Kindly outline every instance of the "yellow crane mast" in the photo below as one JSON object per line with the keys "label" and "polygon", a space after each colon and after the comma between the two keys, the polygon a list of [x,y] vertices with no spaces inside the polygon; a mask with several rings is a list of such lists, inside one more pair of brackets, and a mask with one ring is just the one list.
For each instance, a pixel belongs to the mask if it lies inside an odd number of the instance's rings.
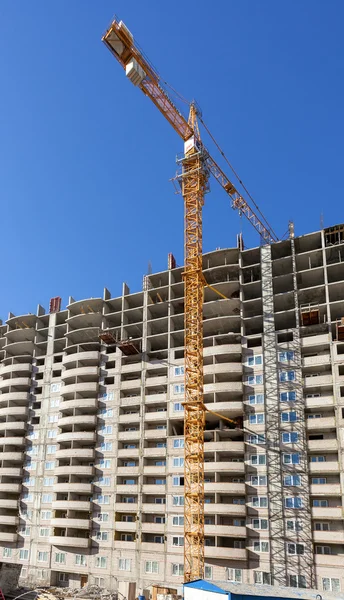
{"label": "yellow crane mast", "polygon": [[184,155],[181,161],[182,170],[180,180],[185,209],[185,229],[184,248],[185,264],[183,273],[185,293],[185,351],[184,458],[184,573],[185,582],[204,577],[204,442],[205,408],[203,402],[203,299],[205,281],[202,270],[202,208],[210,174],[219,182],[231,199],[232,208],[240,210],[254,226],[266,244],[278,239],[264,218],[257,215],[210,155],[201,140],[197,120],[198,112],[195,104],[191,103],[188,120],[177,109],[165,88],[159,75],[134,40],[133,36],[124,23],[115,17],[102,39],[107,47],[125,70],[127,77],[148,96],[184,141]]}

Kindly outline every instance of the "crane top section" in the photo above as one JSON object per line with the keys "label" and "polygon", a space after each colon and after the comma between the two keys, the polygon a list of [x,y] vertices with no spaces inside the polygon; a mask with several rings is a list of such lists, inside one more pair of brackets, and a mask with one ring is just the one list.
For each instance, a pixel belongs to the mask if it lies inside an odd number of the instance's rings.
{"label": "crane top section", "polygon": [[134,37],[126,26],[122,21],[115,18],[102,38],[102,40],[124,69],[127,77],[131,80],[134,85],[140,88],[145,95],[149,97],[183,140],[187,140],[195,133],[190,125],[174,104],[163,87],[160,76],[139,47],[134,41]]}

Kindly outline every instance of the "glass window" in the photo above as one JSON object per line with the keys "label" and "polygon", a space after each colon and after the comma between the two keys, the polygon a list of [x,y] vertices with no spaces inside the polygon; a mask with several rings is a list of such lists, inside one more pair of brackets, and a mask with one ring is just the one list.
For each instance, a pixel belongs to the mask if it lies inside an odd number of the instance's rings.
{"label": "glass window", "polygon": [[266,486],[267,484],[267,476],[265,475],[251,475],[251,485],[254,486]]}
{"label": "glass window", "polygon": [[288,508],[302,508],[303,506],[302,502],[302,498],[297,496],[290,496],[285,498],[285,507]]}
{"label": "glass window", "polygon": [[184,524],[184,516],[178,515],[172,517],[172,522],[173,526],[183,526]]}
{"label": "glass window", "polygon": [[281,415],[281,422],[295,422],[298,420],[298,416],[296,411],[290,411],[286,412],[282,412]]}
{"label": "glass window", "polygon": [[177,576],[183,576],[184,574],[184,565],[182,564],[178,564],[174,563],[173,565],[172,563],[172,575]]}
{"label": "glass window", "polygon": [[262,385],[263,383],[263,375],[250,375],[252,376],[247,376],[246,381],[248,385]]}
{"label": "glass window", "polygon": [[119,570],[130,571],[131,569],[131,559],[121,558],[119,560]]}
{"label": "glass window", "polygon": [[287,551],[289,555],[303,555],[304,553],[304,544],[296,543],[287,543]]}
{"label": "glass window", "polygon": [[175,367],[174,368],[174,375],[176,376],[180,376],[184,375],[184,366],[177,366]]}
{"label": "glass window", "polygon": [[267,530],[268,528],[268,520],[266,519],[255,518],[251,521],[253,529],[258,529]]}
{"label": "glass window", "polygon": [[279,378],[280,382],[286,382],[295,381],[296,377],[295,375],[295,371],[291,370],[287,370],[289,371],[280,371],[279,374]]}
{"label": "glass window", "polygon": [[185,389],[184,388],[184,384],[175,384],[173,387],[174,394],[184,394]]}
{"label": "glass window", "polygon": [[173,467],[183,467],[184,465],[184,457],[173,457]]}
{"label": "glass window", "polygon": [[4,547],[3,550],[3,557],[6,558],[11,558],[12,554],[12,548]]}
{"label": "glass window", "polygon": [[46,454],[55,454],[56,452],[56,445],[48,445],[47,447],[47,451]]}
{"label": "glass window", "polygon": [[328,546],[324,546],[316,545],[315,548],[315,553],[318,554],[331,555],[331,548]]}
{"label": "glass window", "polygon": [[264,454],[254,454],[256,455],[251,455],[250,458],[251,465],[266,465],[266,455]]}
{"label": "glass window", "polygon": [[291,443],[297,443],[298,441],[298,433],[296,432],[285,432],[283,433],[282,434],[282,443],[286,444]]}
{"label": "glass window", "polygon": [[283,352],[279,352],[279,361],[282,362],[289,362],[293,360],[294,360],[294,351],[281,351]]}
{"label": "glass window", "polygon": [[249,415],[249,423],[252,424],[263,424],[265,421],[265,417],[264,413],[254,413]]}
{"label": "glass window", "polygon": [[328,507],[328,500],[325,500],[315,499],[312,501],[312,505],[315,507]]}
{"label": "glass window", "polygon": [[255,355],[247,358],[247,365],[250,366],[255,366],[262,365],[263,363],[263,359],[262,355]]}
{"label": "glass window", "polygon": [[287,392],[281,392],[280,395],[280,401],[283,402],[292,402],[296,401],[296,391],[291,391]]}
{"label": "glass window", "polygon": [[29,553],[28,549],[20,549],[20,553],[19,556],[20,560],[28,560],[29,557]]}
{"label": "glass window", "polygon": [[302,531],[303,527],[302,521],[298,520],[287,520],[286,524],[287,526],[287,530],[289,531],[293,531],[297,532]]}
{"label": "glass window", "polygon": [[96,557],[95,566],[98,568],[106,568],[107,566],[107,558],[105,557],[98,556]]}
{"label": "glass window", "polygon": [[228,581],[242,583],[242,569],[229,568],[227,569]]}
{"label": "glass window", "polygon": [[173,439],[173,447],[176,448],[184,448],[184,438],[177,438]]}
{"label": "glass window", "polygon": [[172,536],[172,545],[175,546],[180,546],[178,547],[184,546],[184,536]]}
{"label": "glass window", "polygon": [[158,574],[159,570],[159,563],[156,561],[145,561],[145,573],[156,574]]}
{"label": "glass window", "polygon": [[76,554],[75,557],[75,564],[78,565],[82,566],[86,566],[86,556],[82,554]]}
{"label": "glass window", "polygon": [[254,583],[259,585],[268,584],[266,585],[271,585],[271,574],[268,572],[258,571],[254,571]]}
{"label": "glass window", "polygon": [[252,501],[252,506],[255,507],[266,508],[268,505],[268,498],[263,496],[260,496],[256,497],[252,497],[251,503]]}
{"label": "glass window", "polygon": [[254,552],[260,552],[264,553],[269,552],[269,542],[265,541],[254,541],[253,544],[253,548]]}
{"label": "glass window", "polygon": [[184,506],[184,496],[174,496],[172,497],[173,501],[173,505],[178,506]]}
{"label": "glass window", "polygon": [[300,486],[301,484],[301,476],[299,475],[286,475],[288,476],[284,476],[284,485],[287,486]]}
{"label": "glass window", "polygon": [[289,575],[289,583],[290,587],[303,588],[307,588],[307,586],[306,577],[303,575]]}
{"label": "glass window", "polygon": [[204,572],[204,576],[205,580],[212,580],[213,578],[213,570],[212,566],[206,565],[205,564]]}
{"label": "glass window", "polygon": [[174,411],[176,412],[180,412],[184,411],[184,406],[180,403],[174,403],[173,406]]}
{"label": "glass window", "polygon": [[42,497],[42,503],[51,503],[52,501],[52,494],[43,494]]}
{"label": "glass window", "polygon": [[265,438],[265,434],[250,434],[248,437],[248,443],[253,444],[265,444],[266,439]]}
{"label": "glass window", "polygon": [[283,454],[283,463],[286,464],[300,464],[300,454],[298,453],[292,453],[290,454]]}
{"label": "glass window", "polygon": [[252,405],[260,404],[264,404],[264,395],[262,394],[257,394],[253,395],[249,395],[249,404]]}
{"label": "glass window", "polygon": [[338,578],[332,578],[324,577],[326,578],[322,578],[322,581],[323,591],[325,591],[340,592],[340,579]]}
{"label": "glass window", "polygon": [[326,484],[327,482],[327,478],[325,477],[312,477],[311,483],[314,484]]}
{"label": "glass window", "polygon": [[48,552],[37,551],[37,560],[40,562],[47,562],[48,560]]}

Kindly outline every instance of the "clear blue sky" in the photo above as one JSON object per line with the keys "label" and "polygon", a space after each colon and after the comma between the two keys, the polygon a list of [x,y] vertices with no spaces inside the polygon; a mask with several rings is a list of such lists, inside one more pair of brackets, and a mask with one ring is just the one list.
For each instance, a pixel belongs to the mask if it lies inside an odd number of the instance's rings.
{"label": "clear blue sky", "polygon": [[[196,98],[202,108],[204,118],[259,205],[280,236],[286,231],[289,218],[294,220],[297,235],[318,229],[322,212],[325,226],[344,221],[343,199],[344,87],[344,0],[215,0],[175,0],[173,4],[154,0],[99,0],[39,0],[29,1],[0,0],[1,108],[0,112],[1,254],[0,316],[5,319],[9,310],[17,314],[35,312],[38,302],[48,309],[49,298],[61,294],[64,307],[70,294],[77,299],[100,296],[106,285],[115,297],[121,293],[121,281],[127,281],[132,291],[141,289],[142,277],[150,260],[154,271],[166,269],[168,252],[173,252],[181,265],[183,258],[183,207],[169,180],[175,173],[175,155],[182,150],[181,140],[146,97],[125,78],[124,72],[100,40],[115,12],[123,19],[164,79],[188,99]],[[242,227],[246,245],[258,245],[256,233],[230,209],[227,195],[214,181],[204,209],[204,251],[235,245],[235,235]]]}

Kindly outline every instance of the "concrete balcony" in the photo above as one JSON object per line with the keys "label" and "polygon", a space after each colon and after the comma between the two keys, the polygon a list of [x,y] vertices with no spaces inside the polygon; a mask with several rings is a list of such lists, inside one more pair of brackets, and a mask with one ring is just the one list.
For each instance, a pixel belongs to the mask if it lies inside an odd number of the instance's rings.
{"label": "concrete balcony", "polygon": [[223,344],[225,345],[220,345],[209,347],[207,347],[203,349],[203,356],[205,357],[219,355],[228,354],[232,354],[241,355],[242,353],[242,346],[239,344]]}
{"label": "concrete balcony", "polygon": [[19,522],[19,518],[18,516],[6,515],[0,515],[0,526],[4,525],[13,526],[18,526]]}
{"label": "concrete balcony", "polygon": [[313,539],[314,543],[335,544],[344,544],[344,531],[317,531],[313,530]]}
{"label": "concrete balcony", "polygon": [[311,452],[315,452],[320,453],[324,451],[332,451],[337,452],[338,446],[337,440],[335,439],[325,439],[321,440],[308,440],[307,444],[308,446],[308,450]]}
{"label": "concrete balcony", "polygon": [[66,369],[62,371],[61,379],[67,383],[67,380],[71,378],[80,377],[84,376],[91,377],[96,380],[98,379],[99,371],[98,366],[80,366],[73,369]]}
{"label": "concrete balcony", "polygon": [[136,521],[132,522],[128,522],[116,521],[115,520],[114,527],[116,531],[125,532],[136,532],[137,527],[137,523]]}
{"label": "concrete balcony", "polygon": [[82,409],[80,408],[86,409],[91,412],[96,411],[98,407],[98,400],[95,398],[79,398],[74,400],[63,400],[60,405],[59,409],[61,413],[72,410],[77,409]]}
{"label": "concrete balcony", "polygon": [[231,381],[227,382],[222,382],[207,384],[204,385],[204,394],[213,393],[218,393],[222,392],[239,394],[243,394],[243,386],[242,382]]}
{"label": "concrete balcony", "polygon": [[246,527],[235,526],[213,525],[205,525],[205,535],[214,536],[212,535],[220,536],[237,537],[246,538],[247,533],[246,532]]}
{"label": "concrete balcony", "polygon": [[317,366],[330,364],[330,354],[324,354],[322,355],[315,356],[309,357],[303,357],[302,362],[302,366],[304,367],[313,366]]}
{"label": "concrete balcony", "polygon": [[327,334],[323,334],[319,335],[311,336],[301,338],[301,347],[306,348],[310,346],[319,345],[325,345],[330,343],[329,335]]}
{"label": "concrete balcony", "polygon": [[11,493],[15,494],[19,494],[20,493],[22,488],[22,484],[20,483],[0,483],[0,492]]}
{"label": "concrete balcony", "polygon": [[334,402],[333,396],[319,396],[321,397],[307,398],[305,400],[305,404],[306,408],[314,409],[321,408],[325,408],[333,406]]}
{"label": "concrete balcony", "polygon": [[246,549],[231,548],[217,547],[209,546],[205,546],[204,550],[204,554],[206,559],[212,558],[217,559],[215,558],[220,558],[230,560],[234,560],[236,561],[241,560],[246,561],[247,557]]}
{"label": "concrete balcony", "polygon": [[[234,373],[241,374],[243,370],[242,363],[240,362],[225,362],[227,363],[222,363],[207,365],[205,365],[203,371],[204,375],[208,375]],[[230,383],[232,382],[227,382]]]}
{"label": "concrete balcony", "polygon": [[121,390],[128,390],[141,387],[141,379],[137,378],[138,379],[133,379],[125,381],[121,381]]}
{"label": "concrete balcony", "polygon": [[167,401],[167,394],[165,393],[162,393],[158,394],[150,394],[145,395],[145,404],[152,404],[159,403],[163,403]]}
{"label": "concrete balcony", "polygon": [[96,439],[96,434],[92,431],[83,431],[81,432],[69,432],[58,434],[56,440],[58,443],[65,442],[71,442],[78,441],[86,443],[95,443]]}
{"label": "concrete balcony", "polygon": [[132,373],[132,372],[136,373],[139,371],[141,371],[141,361],[138,363],[136,363],[124,365],[121,366],[121,372],[124,373]]}
{"label": "concrete balcony", "polygon": [[[120,540],[115,540],[114,543],[114,549],[117,550],[117,549],[122,550],[128,550],[126,551],[133,550],[131,551],[135,550],[136,546],[136,542],[134,541],[128,542]],[[142,544],[140,544],[140,548],[142,551]]]}
{"label": "concrete balcony", "polygon": [[246,516],[246,506],[238,504],[225,504],[213,503],[211,504],[205,504],[204,507],[206,515],[211,514],[223,514],[233,516]]}
{"label": "concrete balcony", "polygon": [[339,507],[312,507],[311,512],[312,510],[312,518],[315,519],[335,520],[343,518],[342,513],[342,508],[338,506]]}
{"label": "concrete balcony", "polygon": [[148,440],[164,438],[168,437],[167,436],[167,430],[165,429],[146,429],[144,432],[144,438]]}
{"label": "concrete balcony", "polygon": [[139,448],[129,449],[124,448],[118,450],[118,457],[121,458],[135,458],[139,457]]}
{"label": "concrete balcony", "polygon": [[56,459],[72,458],[76,457],[80,459],[89,459],[91,462],[94,458],[95,454],[95,450],[92,448],[78,448],[74,449],[68,448],[69,449],[57,450],[55,455]]}
{"label": "concrete balcony", "polygon": [[0,397],[0,406],[4,403],[13,402],[19,402],[28,403],[29,399],[29,392],[25,392],[19,391],[21,392],[6,392],[1,394]]}
{"label": "concrete balcony", "polygon": [[131,484],[117,484],[116,488],[116,492],[120,494],[129,495],[134,494],[138,494],[138,489],[139,489],[137,484],[129,485]]}
{"label": "concrete balcony", "polygon": [[245,495],[245,483],[223,482],[215,483],[214,481],[210,483],[205,483],[204,486],[205,493],[223,493],[237,495]]}
{"label": "concrete balcony", "polygon": [[[116,502],[115,505],[115,512],[133,513],[137,513],[138,511],[138,504],[136,503]],[[145,512],[144,510],[143,508],[143,512]]]}
{"label": "concrete balcony", "polygon": [[147,422],[158,422],[156,421],[166,422],[168,414],[168,413],[167,409],[166,411],[162,411],[146,412],[144,418],[146,423]]}
{"label": "concrete balcony", "polygon": [[0,499],[0,508],[2,509],[6,509],[17,510],[18,508],[18,500],[16,499]]}
{"label": "concrete balcony", "polygon": [[318,566],[333,567],[338,567],[342,569],[344,568],[344,555],[342,554],[335,555],[333,554],[329,555],[315,554],[314,556],[314,560],[316,567]]}
{"label": "concrete balcony", "polygon": [[[52,527],[64,528],[83,529],[90,529],[90,525],[91,523],[89,519],[62,518],[53,518],[50,523]],[[68,504],[64,505],[69,508]]]}
{"label": "concrete balcony", "polygon": [[332,375],[321,375],[317,376],[312,376],[314,377],[306,376],[304,378],[304,386],[306,389],[309,388],[313,388],[319,386],[332,386],[333,384],[333,380]]}
{"label": "concrete balcony", "polygon": [[155,466],[147,465],[149,466],[144,466],[143,470],[143,474],[146,475],[160,476],[164,476],[165,477],[167,470],[166,464],[165,466]]}
{"label": "concrete balcony", "polygon": [[21,452],[0,452],[0,461],[5,461],[18,462],[22,463],[23,461],[24,454]]}
{"label": "concrete balcony", "polygon": [[117,467],[116,472],[117,475],[138,476],[140,472],[140,468],[138,466],[134,467],[125,467],[121,466],[123,467]]}
{"label": "concrete balcony", "polygon": [[163,553],[165,548],[165,544],[156,543],[152,542],[141,542],[140,546],[141,552],[150,552],[157,556],[162,553]]}
{"label": "concrete balcony", "polygon": [[27,418],[28,411],[28,407],[26,406],[10,406],[12,407],[8,407],[0,408],[0,418],[9,415],[12,417],[17,417],[25,419]]}
{"label": "concrete balcony", "polygon": [[125,414],[119,415],[119,417],[118,422],[122,424],[123,423],[127,424],[130,423],[138,423],[140,420],[140,413],[138,412],[134,414]]}
{"label": "concrete balcony", "polygon": [[140,439],[140,430],[136,431],[129,431],[119,432],[118,435],[118,440],[121,441],[129,441],[136,440]]}
{"label": "concrete balcony", "polygon": [[[143,513],[147,513],[156,514],[154,513],[161,514],[165,514],[167,510],[167,505],[165,504],[156,504],[152,502],[153,503],[143,503],[142,507],[142,511]],[[173,509],[174,509],[179,507],[173,507]]]}
{"label": "concrete balcony", "polygon": [[54,546],[66,547],[81,548],[88,548],[90,542],[90,538],[84,538],[64,536],[51,536],[49,539],[49,543]]}
{"label": "concrete balcony", "polygon": [[238,441],[221,441],[219,442],[205,442],[204,447],[204,452],[219,452],[223,451],[227,452],[240,453],[244,454],[244,442]]}
{"label": "concrete balcony", "polygon": [[143,456],[148,458],[153,457],[166,457],[167,449],[165,448],[144,448]]}
{"label": "concrete balcony", "polygon": [[324,462],[310,462],[309,464],[309,468],[310,474],[314,475],[315,474],[339,473],[339,465],[338,461],[328,461]]}
{"label": "concrete balcony", "polygon": [[147,387],[163,385],[167,385],[167,376],[166,375],[164,376],[147,377],[146,380],[146,389]]}
{"label": "concrete balcony", "polygon": [[74,466],[60,466],[55,468],[54,473],[55,476],[62,475],[70,475],[68,474],[83,476],[87,476],[92,477],[94,474],[94,467],[88,466],[72,465]]}
{"label": "concrete balcony", "polygon": [[[143,484],[142,488],[142,492],[145,494],[153,494],[162,495],[166,494],[166,485],[152,484]],[[183,487],[177,489],[176,487],[176,494],[179,490],[181,494],[182,493],[183,493]]]}
{"label": "concrete balcony", "polygon": [[124,397],[120,399],[120,403],[121,407],[129,407],[136,406],[141,403],[141,395],[137,396]]}
{"label": "concrete balcony", "polygon": [[68,426],[78,425],[87,426],[94,429],[96,427],[97,419],[96,415],[78,415],[74,416],[68,416],[58,419],[58,427],[62,428]]}
{"label": "concrete balcony", "polygon": [[18,373],[25,373],[30,374],[32,371],[32,364],[29,362],[25,363],[16,363],[8,365],[2,365],[0,369],[0,376],[3,376],[4,374],[13,373],[17,374]]}
{"label": "concrete balcony", "polygon": [[97,395],[98,391],[98,382],[83,382],[81,383],[74,383],[62,386],[60,393],[61,396],[66,396],[69,394],[79,394],[77,393],[84,394]]}
{"label": "concrete balcony", "polygon": [[34,350],[34,346],[33,341],[29,340],[19,340],[17,341],[7,341],[10,342],[3,347],[6,352],[8,356],[17,356],[25,354],[32,355]]}
{"label": "concrete balcony", "polygon": [[23,469],[20,467],[0,467],[0,477],[5,476],[18,478],[22,478],[23,473]]}
{"label": "concrete balcony", "polygon": [[311,431],[318,430],[335,429],[336,427],[335,418],[336,417],[332,416],[331,417],[327,417],[315,418],[307,419],[306,422],[307,430]]}
{"label": "concrete balcony", "polygon": [[3,432],[12,431],[25,432],[27,423],[23,421],[6,421],[8,422],[4,422],[0,423],[0,433]]}
{"label": "concrete balcony", "polygon": [[206,473],[215,472],[213,473],[220,472],[225,472],[229,474],[245,474],[245,462],[204,462],[204,468]]}
{"label": "concrete balcony", "polygon": [[52,505],[52,509],[55,510],[70,510],[90,512],[91,510],[91,502],[87,501],[75,500],[69,500],[67,501],[53,501]]}
{"label": "concrete balcony", "polygon": [[0,380],[0,390],[3,389],[17,387],[25,387],[27,388],[31,386],[31,379],[26,377],[16,377],[8,379]]}
{"label": "concrete balcony", "polygon": [[0,531],[0,543],[6,542],[13,543],[17,542],[18,535],[17,533],[13,533],[3,532]]}
{"label": "concrete balcony", "polygon": [[77,494],[86,494],[91,495],[93,490],[92,489],[92,484],[88,483],[82,483],[77,482],[73,483],[54,483],[53,487],[54,493],[66,493],[73,492]]}
{"label": "concrete balcony", "polygon": [[231,402],[226,402],[206,403],[205,405],[207,410],[217,412],[221,414],[223,413],[231,417],[235,417],[243,414],[244,410],[244,406],[243,402],[239,401],[233,401]]}
{"label": "concrete balcony", "polygon": [[333,484],[311,484],[310,487],[310,494],[316,496],[340,496],[341,494],[341,488],[340,483],[335,483]]}
{"label": "concrete balcony", "polygon": [[99,360],[99,352],[95,351],[87,351],[85,352],[79,352],[71,354],[68,355],[63,357],[63,366],[68,365],[77,361],[88,362],[98,362]]}
{"label": "concrete balcony", "polygon": [[26,445],[26,441],[25,437],[19,436],[14,436],[12,437],[0,437],[0,447],[7,446],[21,447]]}

